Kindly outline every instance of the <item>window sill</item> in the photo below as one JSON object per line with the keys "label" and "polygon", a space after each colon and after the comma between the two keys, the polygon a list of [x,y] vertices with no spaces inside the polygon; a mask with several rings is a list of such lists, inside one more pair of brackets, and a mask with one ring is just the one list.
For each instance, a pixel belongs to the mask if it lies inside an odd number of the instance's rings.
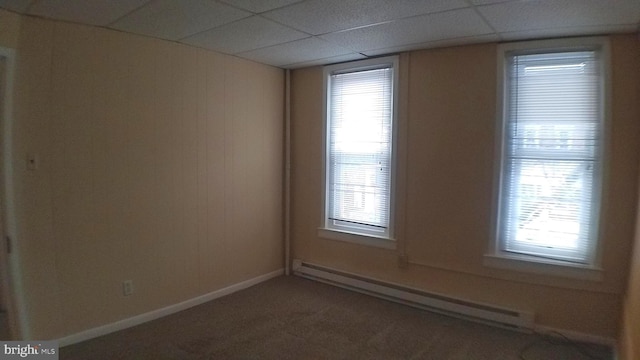
{"label": "window sill", "polygon": [[559,261],[535,258],[524,256],[500,254],[486,254],[484,257],[484,265],[488,267],[511,270],[522,272],[544,275],[591,281],[603,281],[603,271],[600,267],[586,265],[566,263]]}
{"label": "window sill", "polygon": [[371,235],[366,235],[348,232],[325,228],[318,228],[318,237],[326,239],[335,240],[369,246],[395,250],[396,248],[396,243],[394,239],[383,237],[378,237]]}

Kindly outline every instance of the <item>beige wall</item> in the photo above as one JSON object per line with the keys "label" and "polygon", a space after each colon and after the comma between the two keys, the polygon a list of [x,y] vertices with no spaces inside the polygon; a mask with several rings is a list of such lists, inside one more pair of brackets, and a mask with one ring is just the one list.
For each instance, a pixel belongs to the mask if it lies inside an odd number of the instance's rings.
{"label": "beige wall", "polygon": [[640,140],[638,136],[640,111],[633,90],[637,85],[637,40],[630,36],[612,36],[612,71],[613,97],[608,179],[608,185],[604,195],[606,215],[602,224],[602,259],[604,281],[594,282],[492,269],[483,266],[483,258],[490,240],[491,230],[496,110],[496,44],[488,44],[419,51],[403,55],[404,73],[401,77],[400,101],[407,101],[406,117],[401,116],[400,163],[402,176],[397,189],[400,196],[399,251],[405,250],[411,264],[405,270],[398,267],[398,252],[318,238],[317,233],[321,218],[322,176],[322,69],[318,67],[295,70],[292,77],[292,237],[294,258],[459,297],[535,312],[537,324],[612,338],[616,337],[633,230]]}
{"label": "beige wall", "polygon": [[17,46],[19,34],[21,16],[15,13],[0,9],[0,47],[16,48]]}
{"label": "beige wall", "polygon": [[[18,47],[14,136],[14,178],[16,202],[16,234],[28,325],[27,336],[36,339],[58,338],[173,304],[282,268],[283,70],[174,43],[102,29],[24,17]],[[35,154],[40,162],[36,172],[25,169],[26,154]],[[122,297],[122,280],[133,279],[135,294]]]}
{"label": "beige wall", "polygon": [[630,269],[628,287],[625,298],[620,335],[620,360],[632,360],[637,359],[640,354],[640,253],[640,211],[638,211],[636,228],[635,243],[634,250],[632,254],[632,264]]}
{"label": "beige wall", "polygon": [[[640,198],[638,198],[638,205],[636,219],[635,244],[632,252],[631,265],[629,270],[628,285],[624,300],[624,306],[622,314],[622,320],[620,336],[620,360],[632,360],[640,358]],[[628,105],[635,108],[637,112],[640,107],[640,71],[636,71],[636,76],[637,80],[635,90],[636,100],[634,104]],[[636,42],[635,61],[636,67],[640,62],[640,42]],[[630,92],[633,92],[633,88],[629,88]],[[640,122],[640,115],[636,120]],[[630,50],[634,47],[630,45]]]}

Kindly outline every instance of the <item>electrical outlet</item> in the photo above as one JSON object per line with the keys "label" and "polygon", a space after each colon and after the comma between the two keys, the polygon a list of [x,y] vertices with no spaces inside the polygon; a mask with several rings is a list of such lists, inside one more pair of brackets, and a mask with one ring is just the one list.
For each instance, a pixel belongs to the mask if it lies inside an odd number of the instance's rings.
{"label": "electrical outlet", "polygon": [[133,287],[133,281],[131,280],[127,280],[123,282],[123,295],[126,296],[132,295],[134,290]]}

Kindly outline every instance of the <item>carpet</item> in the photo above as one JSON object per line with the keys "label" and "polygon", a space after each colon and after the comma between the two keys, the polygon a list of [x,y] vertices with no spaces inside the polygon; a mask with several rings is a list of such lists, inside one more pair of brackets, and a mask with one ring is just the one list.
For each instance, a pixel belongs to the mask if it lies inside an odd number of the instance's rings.
{"label": "carpet", "polygon": [[293,276],[282,276],[230,295],[160,319],[98,338],[61,348],[60,359],[80,360],[149,359],[428,359],[457,360],[550,360],[614,359],[609,348],[588,344],[573,344],[557,337],[545,338],[535,334],[526,334],[428,312],[339,288]]}

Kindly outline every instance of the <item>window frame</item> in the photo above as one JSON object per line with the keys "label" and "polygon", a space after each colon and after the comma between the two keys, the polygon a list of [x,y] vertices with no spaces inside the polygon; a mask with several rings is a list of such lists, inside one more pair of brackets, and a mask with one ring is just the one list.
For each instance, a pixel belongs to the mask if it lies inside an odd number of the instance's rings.
{"label": "window frame", "polygon": [[[497,121],[495,143],[495,161],[493,215],[489,249],[484,258],[485,266],[546,275],[597,281],[602,281],[601,256],[602,236],[606,207],[606,192],[610,115],[610,49],[608,37],[588,37],[520,42],[499,44],[497,52]],[[602,96],[600,106],[601,128],[601,138],[594,184],[594,191],[598,199],[593,232],[594,239],[589,243],[591,256],[585,263],[579,263],[505,251],[499,235],[501,231],[501,211],[506,199],[503,195],[507,155],[505,131],[508,123],[507,112],[509,89],[507,84],[508,58],[513,55],[540,54],[567,51],[579,51],[581,50],[598,51],[601,74],[600,84]]]}
{"label": "window frame", "polygon": [[[321,207],[321,225],[318,229],[318,236],[325,239],[342,241],[364,245],[389,249],[396,249],[395,231],[396,199],[396,187],[398,120],[399,57],[395,55],[324,66],[323,71],[323,153],[322,165],[323,177]],[[387,231],[383,234],[377,234],[367,231],[360,231],[356,229],[331,225],[329,217],[329,198],[330,194],[329,185],[330,172],[328,168],[330,142],[329,131],[330,121],[329,117],[330,99],[329,95],[331,76],[335,74],[357,72],[384,68],[389,67],[393,69],[392,80],[391,142],[389,191],[389,223]]]}

